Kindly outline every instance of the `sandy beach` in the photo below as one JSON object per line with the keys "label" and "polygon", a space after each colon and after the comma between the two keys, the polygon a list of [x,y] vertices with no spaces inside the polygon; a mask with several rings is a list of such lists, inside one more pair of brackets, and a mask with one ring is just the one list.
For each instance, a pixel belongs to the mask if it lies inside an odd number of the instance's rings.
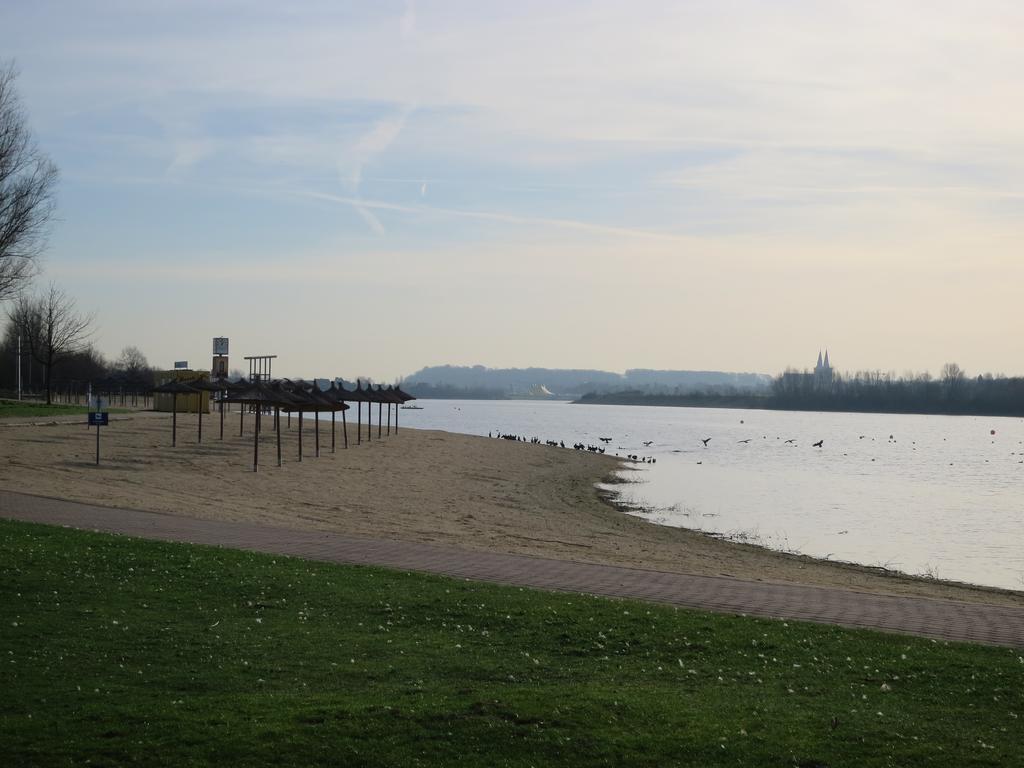
{"label": "sandy beach", "polygon": [[1024,593],[972,587],[886,573],[875,569],[816,560],[725,541],[686,530],[657,526],[623,512],[601,496],[594,484],[612,477],[619,460],[585,452],[440,432],[402,428],[400,434],[356,445],[354,425],[349,425],[349,450],[344,449],[339,417],[332,455],[329,417],[320,421],[320,458],[315,458],[313,422],[304,424],[304,461],[297,461],[298,421],[282,431],[283,467],[277,468],[275,434],[267,430],[260,439],[260,472],[252,473],[253,416],[245,415],[245,434],[240,437],[238,412],[228,414],[222,443],[216,413],[204,417],[204,443],[197,444],[197,416],[179,414],[177,447],[172,449],[170,414],[141,413],[113,417],[101,437],[101,466],[95,466],[95,433],[81,421],[33,424],[20,420],[0,421],[0,488],[29,494],[199,518],[254,521],[277,526],[446,544],[467,549],[496,551],[681,573],[730,576],[743,579],[824,585],[871,592],[932,597],[1024,607]]}

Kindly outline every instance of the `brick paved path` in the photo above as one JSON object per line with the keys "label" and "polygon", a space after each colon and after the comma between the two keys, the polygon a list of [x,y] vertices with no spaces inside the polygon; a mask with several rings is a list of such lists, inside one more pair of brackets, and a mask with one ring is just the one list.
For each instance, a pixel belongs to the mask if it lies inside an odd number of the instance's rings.
{"label": "brick paved path", "polygon": [[364,538],[331,533],[292,530],[254,524],[209,521],[141,511],[115,509],[0,491],[0,517],[104,531],[151,539],[213,545],[340,563],[369,564],[513,585],[644,600],[718,612],[795,619],[913,634],[932,638],[1024,647],[1024,609],[928,599],[867,594],[831,588],[746,581],[722,577],[692,576],[614,566],[587,564],[517,555],[479,552],[421,543]]}

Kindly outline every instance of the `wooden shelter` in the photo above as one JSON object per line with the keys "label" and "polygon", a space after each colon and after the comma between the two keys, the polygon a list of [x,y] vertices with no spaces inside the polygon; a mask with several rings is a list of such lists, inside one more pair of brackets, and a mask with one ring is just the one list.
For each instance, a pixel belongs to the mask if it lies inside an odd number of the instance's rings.
{"label": "wooden shelter", "polygon": [[[210,392],[193,390],[181,397],[170,392],[162,391],[158,386],[150,390],[154,395],[153,410],[163,412],[174,411],[196,413],[203,409],[209,412]],[[154,378],[162,385],[174,381],[186,383],[207,378],[206,372],[187,370],[170,370],[158,372]]]}

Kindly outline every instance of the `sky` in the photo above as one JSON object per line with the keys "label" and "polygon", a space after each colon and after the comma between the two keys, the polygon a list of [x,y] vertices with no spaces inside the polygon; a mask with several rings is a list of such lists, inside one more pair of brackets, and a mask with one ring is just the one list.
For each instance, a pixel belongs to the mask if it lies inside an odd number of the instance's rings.
{"label": "sky", "polygon": [[969,373],[1022,374],[1021,288],[1024,284],[1024,45],[1024,5],[1016,2],[732,0],[710,2],[457,2],[418,0],[295,3],[189,0],[0,3],[0,60],[17,62],[18,87],[33,133],[62,171],[41,284],[53,280],[96,316],[95,345],[110,358],[134,344],[158,367],[180,360],[208,368],[212,336],[230,337],[232,367],[244,368],[243,355],[276,354],[275,375],[392,379],[432,364],[775,372],[811,366],[825,347],[838,370],[932,371],[955,360]]}

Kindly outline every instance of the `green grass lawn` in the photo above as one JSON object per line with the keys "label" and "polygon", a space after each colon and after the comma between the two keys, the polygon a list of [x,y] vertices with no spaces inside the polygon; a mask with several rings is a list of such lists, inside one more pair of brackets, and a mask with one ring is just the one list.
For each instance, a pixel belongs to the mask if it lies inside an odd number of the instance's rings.
{"label": "green grass lawn", "polygon": [[[86,415],[90,410],[86,406],[53,404],[49,405],[43,403],[0,399],[0,418],[29,418],[74,415]],[[108,411],[114,413],[126,412],[126,409],[119,409],[113,408]]]}
{"label": "green grass lawn", "polygon": [[159,543],[0,520],[0,765],[182,765],[539,766],[915,766],[1024,765],[1024,652],[780,621],[719,616],[640,603],[511,588],[371,568],[343,567],[213,548]]}

